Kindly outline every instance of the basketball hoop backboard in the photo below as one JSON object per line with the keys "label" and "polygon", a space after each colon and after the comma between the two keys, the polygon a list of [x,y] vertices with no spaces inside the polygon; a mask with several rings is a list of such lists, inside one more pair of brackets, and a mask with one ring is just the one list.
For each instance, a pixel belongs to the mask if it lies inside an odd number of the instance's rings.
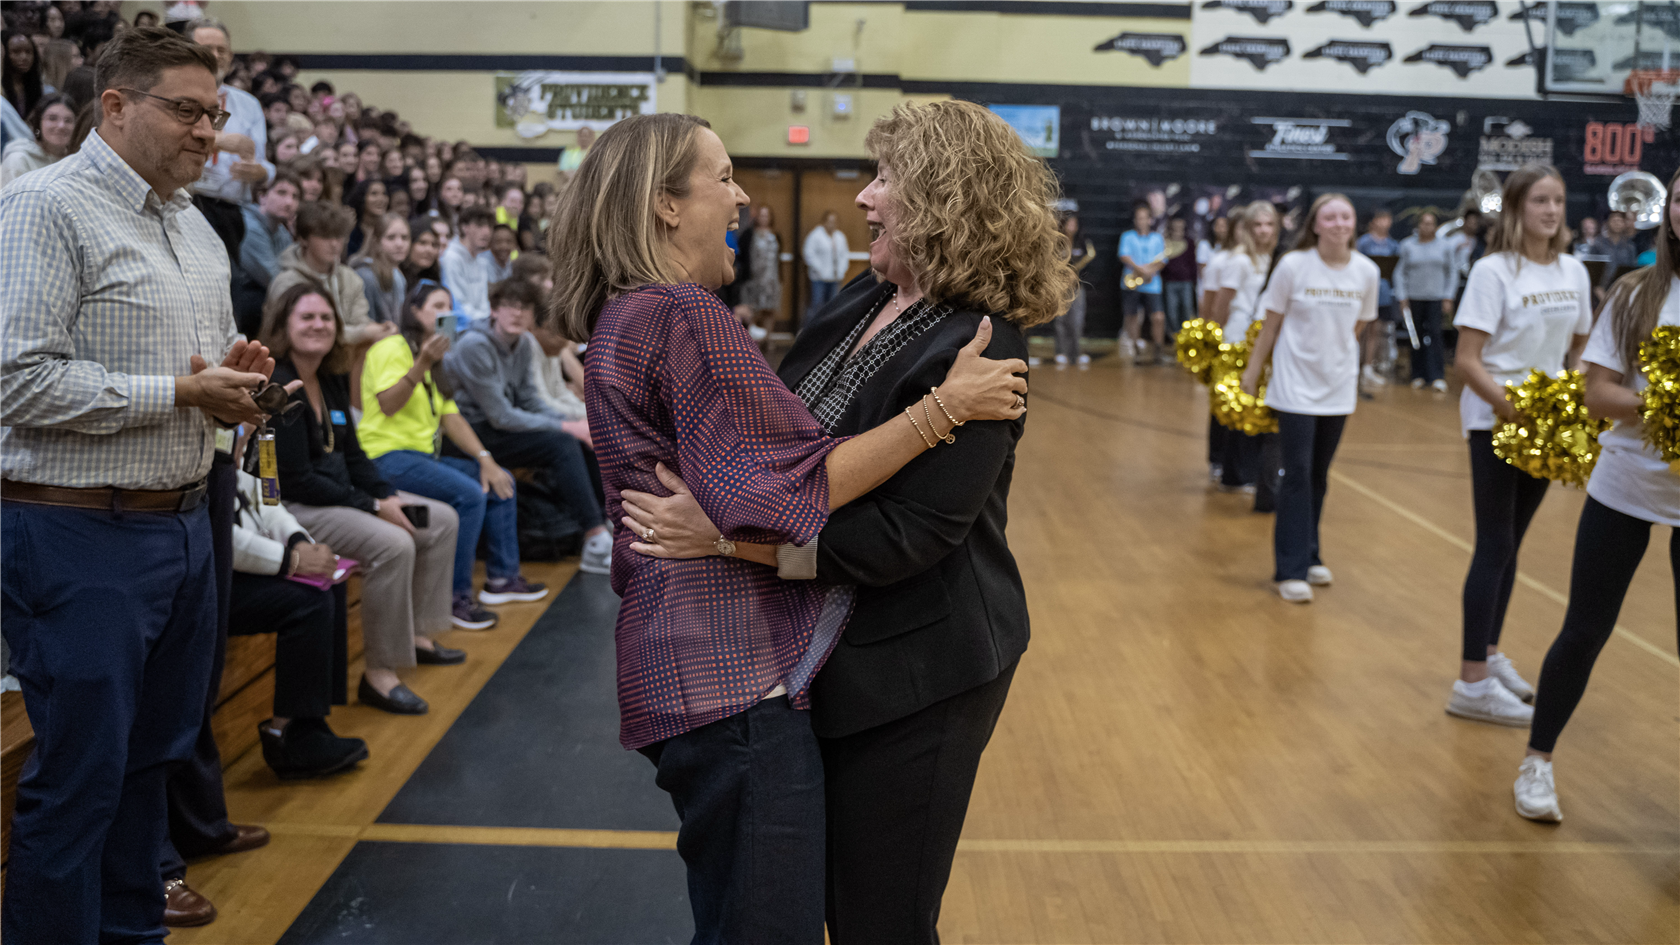
{"label": "basketball hoop backboard", "polygon": [[1627,80],[1636,71],[1680,70],[1680,2],[1631,2],[1597,3],[1552,1],[1526,4],[1512,18],[1527,18],[1535,44],[1544,44],[1544,57],[1539,76],[1539,91],[1544,95],[1580,95],[1612,98],[1633,97]]}

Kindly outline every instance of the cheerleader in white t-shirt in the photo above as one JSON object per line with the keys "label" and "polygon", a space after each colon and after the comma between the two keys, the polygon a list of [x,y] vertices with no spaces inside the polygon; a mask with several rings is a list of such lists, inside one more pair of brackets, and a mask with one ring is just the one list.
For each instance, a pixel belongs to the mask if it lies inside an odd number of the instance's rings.
{"label": "cheerleader in white t-shirt", "polygon": [[[1234,208],[1224,217],[1216,218],[1212,225],[1211,240],[1203,240],[1198,245],[1198,256],[1201,264],[1198,277],[1202,286],[1197,308],[1201,318],[1219,323],[1215,317],[1220,275],[1236,244],[1237,227],[1242,217],[1242,208]],[[1208,458],[1211,482],[1220,483],[1222,476],[1227,429],[1210,414],[1208,432]]]}
{"label": "cheerleader in white t-shirt", "polygon": [[1476,542],[1462,597],[1463,628],[1461,673],[1445,710],[1452,716],[1521,727],[1531,722],[1533,690],[1498,647],[1524,534],[1550,484],[1517,469],[1493,453],[1492,430],[1518,415],[1505,397],[1506,382],[1521,382],[1536,367],[1549,374],[1574,366],[1592,324],[1591,284],[1585,266],[1567,253],[1569,231],[1564,224],[1565,186],[1555,167],[1527,164],[1511,174],[1503,187],[1501,216],[1489,235],[1489,252],[1473,265],[1453,322],[1459,331],[1455,365],[1466,383],[1461,398],[1461,425],[1469,447]]}
{"label": "cheerleader in white t-shirt", "polygon": [[1314,201],[1295,248],[1278,262],[1261,303],[1265,322],[1241,381],[1244,390],[1254,394],[1267,361],[1273,366],[1265,399],[1278,418],[1282,476],[1277,492],[1274,540],[1276,589],[1285,601],[1307,603],[1313,599],[1312,585],[1328,586],[1333,575],[1320,558],[1319,523],[1327,487],[1328,471],[1346,421],[1357,406],[1360,340],[1364,325],[1377,317],[1380,272],[1373,260],[1353,250],[1356,216],[1350,200],[1342,194],[1325,194]]}
{"label": "cheerleader in white t-shirt", "polygon": [[[1243,207],[1241,220],[1234,228],[1234,243],[1219,272],[1218,288],[1211,307],[1210,319],[1221,324],[1225,341],[1238,344],[1245,340],[1250,324],[1260,315],[1257,311],[1279,233],[1277,210],[1269,201],[1260,200]],[[1220,487],[1222,491],[1256,492],[1261,482],[1260,470],[1261,438],[1230,430],[1225,436]],[[1268,489],[1264,495],[1256,494],[1256,510],[1271,511],[1273,499]]]}
{"label": "cheerleader in white t-shirt", "polygon": [[1600,437],[1602,449],[1591,476],[1574,546],[1569,603],[1561,630],[1542,666],[1527,752],[1514,787],[1517,810],[1522,816],[1541,821],[1561,821],[1551,763],[1553,746],[1584,692],[1594,661],[1612,632],[1632,578],[1646,550],[1653,524],[1670,526],[1669,555],[1680,610],[1680,473],[1662,460],[1660,453],[1644,442],[1640,414],[1645,378],[1639,371],[1639,346],[1659,326],[1680,326],[1680,171],[1669,181],[1669,197],[1658,234],[1655,264],[1618,280],[1582,354],[1586,376],[1585,404],[1592,415],[1614,419],[1614,426]]}

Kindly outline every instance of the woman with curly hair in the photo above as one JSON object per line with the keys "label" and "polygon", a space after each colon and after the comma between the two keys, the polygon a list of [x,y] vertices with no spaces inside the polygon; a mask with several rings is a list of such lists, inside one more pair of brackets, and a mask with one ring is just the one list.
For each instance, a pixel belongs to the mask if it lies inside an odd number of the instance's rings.
{"label": "woman with curly hair", "polygon": [[[687,866],[697,942],[823,942],[824,761],[811,726],[811,682],[849,620],[856,582],[837,572],[821,582],[782,579],[777,572],[817,574],[818,536],[833,513],[906,470],[977,443],[1014,439],[1024,407],[1024,346],[1015,327],[977,315],[926,328],[929,338],[962,337],[933,355],[907,345],[911,332],[880,333],[846,373],[822,369],[832,383],[803,401],[778,379],[740,323],[713,292],[734,277],[733,253],[723,238],[747,203],[721,140],[697,117],[658,113],[627,118],[603,133],[581,164],[548,234],[556,313],[567,338],[590,343],[584,378],[590,425],[610,508],[621,515],[625,490],[664,491],[661,474],[685,490],[718,528],[705,536],[707,556],[677,561],[652,554],[669,535],[650,527],[620,529],[613,551],[612,585],[622,598],[616,629],[622,744],[650,758],[682,821],[677,847]],[[863,379],[894,353],[918,369],[891,393],[897,403],[844,419],[851,436],[842,440],[829,432]],[[1004,351],[1020,355],[996,362],[982,358],[995,324]],[[865,287],[880,299],[866,305],[870,322],[894,291]],[[915,321],[922,290],[895,305]],[[1065,272],[1059,245],[1051,263]],[[980,311],[1006,311],[988,300]]]}
{"label": "woman with curly hair", "polygon": [[[828,822],[827,915],[829,940],[837,945],[937,942],[936,924],[981,755],[990,739],[1029,636],[1025,592],[1005,535],[1009,489],[1024,418],[964,425],[955,441],[926,452],[864,495],[831,511],[815,537],[801,547],[734,544],[733,555],[780,566],[780,576],[852,591],[853,616],[811,687],[812,721],[822,753]],[[831,437],[844,437],[909,417],[938,435],[947,421],[937,403],[920,404],[951,368],[988,314],[996,327],[987,356],[1025,360],[1024,330],[1062,315],[1077,294],[1077,276],[1068,264],[1069,242],[1054,213],[1056,180],[1005,122],[973,102],[901,106],[871,129],[866,143],[879,163],[878,175],[856,198],[871,228],[870,273],[855,279],[807,325],[781,364],[780,375]],[[646,555],[685,557],[716,553],[709,544],[719,533],[677,480],[667,479],[673,498],[625,492],[626,531],[656,537],[630,547]]]}

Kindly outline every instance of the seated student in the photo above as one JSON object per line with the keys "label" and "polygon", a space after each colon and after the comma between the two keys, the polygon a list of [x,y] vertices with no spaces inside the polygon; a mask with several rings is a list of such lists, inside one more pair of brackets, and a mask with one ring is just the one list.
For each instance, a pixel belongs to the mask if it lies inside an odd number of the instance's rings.
{"label": "seated student", "polygon": [[410,227],[406,217],[388,212],[377,223],[377,238],[368,245],[364,253],[350,262],[362,281],[371,319],[383,323],[395,323],[407,294],[407,280],[400,267],[407,259],[411,248]]}
{"label": "seated student", "polygon": [[429,224],[437,218],[416,217],[409,220],[411,237],[409,254],[400,267],[406,286],[412,286],[425,279],[442,284],[441,270],[438,264],[441,245],[439,235]]}
{"label": "seated student", "polygon": [[483,267],[487,281],[492,286],[511,277],[513,260],[517,257],[517,238],[513,228],[505,224],[498,224],[493,228],[488,249],[478,254],[478,263]]}
{"label": "seated student", "polygon": [[[451,628],[449,576],[454,565],[458,519],[450,505],[394,490],[363,451],[351,413],[342,322],[329,297],[318,286],[299,284],[286,291],[269,310],[261,336],[276,360],[275,381],[303,380],[303,387],[291,396],[304,407],[273,422],[281,493],[289,510],[309,533],[360,564],[363,572],[363,632],[366,668],[358,690],[361,703],[399,714],[424,714],[428,704],[401,683],[396,671],[420,664],[456,664],[464,661],[465,653],[435,644],[432,637]],[[404,506],[425,507],[426,526],[417,529],[402,511]]]}
{"label": "seated student", "polygon": [[[434,371],[451,345],[448,337],[437,330],[438,317],[449,315],[453,303],[448,291],[435,283],[421,282],[409,293],[399,323],[401,334],[377,342],[368,352],[361,378],[364,412],[361,429],[362,442],[385,479],[397,487],[450,504],[461,521],[455,548],[452,613],[457,627],[488,630],[499,618],[475,605],[472,594],[473,571],[481,530],[488,534],[489,554],[484,602],[533,601],[547,596],[545,585],[526,581],[520,574],[514,480],[498,463],[458,411],[450,378]],[[437,456],[437,445],[445,435],[461,455]]]}
{"label": "seated student", "polygon": [[[534,376],[538,395],[546,405],[544,412],[563,417],[562,428],[592,451],[593,447],[588,427],[586,406],[583,397],[583,370],[576,344],[565,339],[555,331],[538,326],[530,329],[544,356],[536,361]],[[526,254],[514,261],[512,278],[530,283],[544,298],[553,288],[552,272],[545,256]]]}
{"label": "seated student", "polygon": [[525,209],[526,197],[522,183],[504,181],[497,186],[497,205],[495,209],[495,224],[517,228]]}
{"label": "seated student", "polygon": [[259,185],[253,188],[258,194],[256,202],[242,206],[246,233],[240,245],[240,263],[246,273],[266,290],[280,270],[279,256],[294,243],[292,233],[304,187],[298,176],[290,170],[282,168],[267,185]]}
{"label": "seated student", "polygon": [[462,208],[456,221],[459,235],[449,242],[439,261],[444,277],[442,284],[449,291],[458,310],[473,319],[487,317],[489,313],[489,280],[485,269],[478,261],[478,255],[489,248],[494,216],[488,208],[467,205],[463,194]]}
{"label": "seated student", "polygon": [[[327,577],[334,573],[337,557],[330,546],[315,542],[284,504],[263,505],[258,479],[240,470],[237,515],[233,537],[233,573],[229,615],[229,635],[277,634],[272,718],[258,724],[265,763],[282,779],[319,777],[345,771],[369,756],[365,740],[335,736],[325,720],[331,709],[335,610],[333,591],[288,579],[293,576]],[[241,446],[250,448],[241,434]]]}
{"label": "seated student", "polygon": [[354,223],[354,216],[349,208],[323,201],[301,205],[297,215],[297,242],[279,255],[280,271],[270,283],[268,297],[271,303],[299,284],[315,284],[326,293],[341,321],[344,342],[348,347],[366,343],[394,334],[395,325],[372,321],[362,281],[351,268],[339,262],[345,241]]}
{"label": "seated student", "polygon": [[[570,513],[586,529],[581,571],[609,574],[612,543],[589,473],[587,461],[577,439],[564,430],[566,419],[549,410],[535,383],[534,369],[543,352],[530,332],[542,294],[528,282],[512,279],[497,284],[491,291],[492,312],[488,324],[476,323],[461,334],[444,358],[443,365],[456,386],[456,403],[480,441],[503,462],[517,466],[536,466],[548,469]],[[491,604],[498,595],[492,585],[479,598]],[[454,453],[446,446],[446,456]]]}

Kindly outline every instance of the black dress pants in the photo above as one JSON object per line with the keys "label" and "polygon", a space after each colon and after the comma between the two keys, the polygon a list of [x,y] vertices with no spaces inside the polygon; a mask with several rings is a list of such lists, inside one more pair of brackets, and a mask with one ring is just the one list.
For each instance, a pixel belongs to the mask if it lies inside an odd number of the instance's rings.
{"label": "black dress pants", "polygon": [[163,881],[182,877],[185,872],[184,859],[206,854],[231,841],[237,832],[228,819],[222,779],[222,765],[212,726],[212,718],[219,692],[224,668],[232,581],[232,544],[237,488],[237,469],[229,455],[217,451],[208,479],[208,502],[216,583],[217,621],[208,690],[196,696],[202,701],[201,722],[192,757],[175,768],[167,782],[169,835],[159,854]]}
{"label": "black dress pants", "polygon": [[1430,383],[1444,378],[1444,363],[1443,306],[1441,300],[1414,299],[1409,302],[1415,329],[1422,347],[1412,353],[1410,377]]}
{"label": "black dress pants", "polygon": [[1004,670],[996,679],[884,725],[843,737],[820,739],[827,788],[828,864],[827,922],[831,945],[912,945],[938,942],[937,922],[982,753],[990,739],[1006,699],[1017,663]]}
{"label": "black dress pants", "polygon": [[[1550,753],[1583,695],[1596,658],[1611,635],[1627,591],[1648,545],[1652,523],[1607,507],[1588,496],[1580,518],[1573,555],[1569,602],[1561,631],[1547,653],[1538,682],[1529,748]],[[1676,615],[1680,619],[1680,529],[1671,529],[1669,548],[1671,571],[1675,579]]]}
{"label": "black dress pants", "polygon": [[236,573],[233,578],[233,598],[229,633],[234,635],[277,634],[273,715],[282,718],[324,718],[331,712],[334,663],[335,595],[331,589],[320,589],[281,577]]}
{"label": "black dress pants", "polygon": [[1328,472],[1345,425],[1346,415],[1321,416],[1275,411],[1280,427],[1277,435],[1282,473],[1277,490],[1274,535],[1275,581],[1306,580],[1310,566],[1320,565],[1319,525],[1328,481]]}

